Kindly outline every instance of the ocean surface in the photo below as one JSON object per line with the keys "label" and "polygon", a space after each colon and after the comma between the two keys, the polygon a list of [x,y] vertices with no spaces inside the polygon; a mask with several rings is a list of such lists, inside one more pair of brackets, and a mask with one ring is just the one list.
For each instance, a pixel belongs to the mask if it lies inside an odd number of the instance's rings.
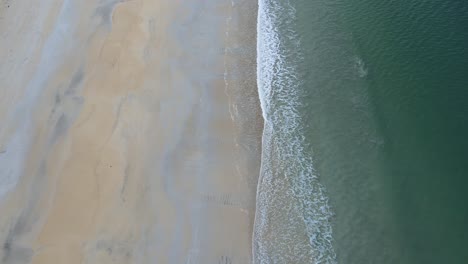
{"label": "ocean surface", "polygon": [[466,263],[468,257],[468,2],[460,0],[403,0],[381,1],[357,0],[259,0],[257,52],[257,73],[259,94],[265,122],[263,141],[262,167],[259,180],[253,246],[255,263]]}

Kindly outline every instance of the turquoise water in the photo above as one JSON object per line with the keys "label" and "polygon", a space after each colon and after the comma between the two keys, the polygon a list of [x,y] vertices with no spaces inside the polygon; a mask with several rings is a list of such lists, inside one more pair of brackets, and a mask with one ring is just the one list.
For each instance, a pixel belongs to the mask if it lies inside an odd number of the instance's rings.
{"label": "turquoise water", "polygon": [[258,84],[266,123],[263,144],[262,170],[258,193],[256,228],[254,236],[254,250],[258,263],[465,263],[468,258],[468,141],[468,2],[433,0],[420,1],[316,0],[260,0],[258,29]]}

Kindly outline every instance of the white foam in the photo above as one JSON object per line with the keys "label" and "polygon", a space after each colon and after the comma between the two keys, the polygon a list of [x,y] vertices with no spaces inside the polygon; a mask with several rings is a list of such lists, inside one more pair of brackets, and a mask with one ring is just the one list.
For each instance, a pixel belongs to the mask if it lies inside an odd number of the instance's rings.
{"label": "white foam", "polygon": [[368,74],[368,70],[363,60],[360,58],[356,56],[354,59],[355,66],[359,77],[362,78],[366,77]]}
{"label": "white foam", "polygon": [[[262,159],[261,172],[257,192],[257,205],[254,228],[253,245],[254,263],[285,263],[292,261],[299,263],[303,261],[317,263],[336,263],[336,257],[332,244],[332,231],[330,220],[332,214],[324,188],[319,182],[313,170],[311,158],[304,149],[305,143],[301,118],[298,112],[300,104],[298,92],[301,84],[296,68],[289,60],[302,58],[298,52],[290,56],[282,47],[284,39],[288,41],[289,49],[300,50],[300,38],[288,26],[287,35],[280,35],[276,26],[279,22],[286,26],[293,23],[296,11],[289,1],[273,0],[259,0],[257,32],[257,81],[261,106],[265,123],[262,142]],[[297,228],[286,225],[292,222],[299,226],[303,226],[309,241],[308,245],[294,245],[302,241],[296,237]],[[274,222],[282,218],[276,215],[284,211],[289,215],[285,215],[283,225]],[[278,243],[286,240],[285,244]],[[297,218],[300,222],[294,223]]]}

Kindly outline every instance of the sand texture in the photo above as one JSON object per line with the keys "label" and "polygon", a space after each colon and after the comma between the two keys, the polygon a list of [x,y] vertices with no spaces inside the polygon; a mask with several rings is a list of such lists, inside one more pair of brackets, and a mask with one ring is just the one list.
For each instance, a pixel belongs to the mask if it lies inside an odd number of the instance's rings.
{"label": "sand texture", "polygon": [[256,2],[247,0],[102,0],[96,1],[50,0],[33,1],[19,0],[2,0],[0,6],[0,264],[176,263],[251,263],[251,241],[257,179],[259,171],[262,124],[255,81],[255,50]]}

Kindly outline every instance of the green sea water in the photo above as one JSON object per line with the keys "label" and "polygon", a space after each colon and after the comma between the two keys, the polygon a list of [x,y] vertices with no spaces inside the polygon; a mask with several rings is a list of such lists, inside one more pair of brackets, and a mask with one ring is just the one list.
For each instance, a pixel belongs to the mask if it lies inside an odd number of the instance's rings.
{"label": "green sea water", "polygon": [[454,0],[402,0],[380,1],[358,0],[297,0],[288,2],[295,10],[294,21],[288,27],[298,35],[301,58],[297,66],[301,93],[299,112],[305,127],[305,138],[308,153],[312,156],[315,171],[326,190],[332,210],[333,245],[338,263],[468,263],[468,1]]}

